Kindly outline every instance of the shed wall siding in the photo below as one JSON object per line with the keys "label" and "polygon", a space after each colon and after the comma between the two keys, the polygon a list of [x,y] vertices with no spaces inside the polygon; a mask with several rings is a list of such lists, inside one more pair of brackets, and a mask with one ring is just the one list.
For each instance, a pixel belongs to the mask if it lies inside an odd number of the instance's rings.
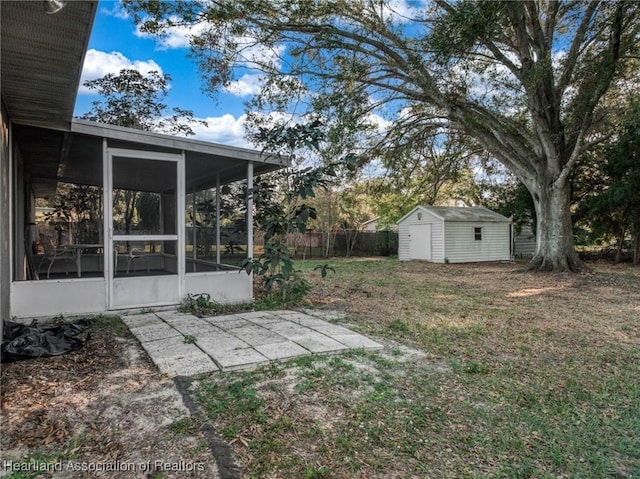
{"label": "shed wall siding", "polygon": [[[454,223],[445,223],[445,235],[446,239],[445,256],[451,263],[492,261],[510,260],[510,223],[482,223],[462,222]],[[482,228],[482,240],[478,241],[474,240],[474,230],[477,226]]]}
{"label": "shed wall siding", "polygon": [[[405,261],[412,259],[410,253],[410,246],[409,227],[412,225],[431,224],[431,261],[440,263],[444,262],[444,226],[442,220],[423,210],[417,210],[405,218],[398,226],[399,239],[398,256],[399,260]],[[422,219],[418,221],[418,212],[422,212]]]}
{"label": "shed wall siding", "polygon": [[399,236],[398,241],[398,256],[399,260],[404,261],[409,260],[409,237],[408,239],[409,231],[409,225],[406,220],[398,225],[398,232]]}
{"label": "shed wall siding", "polygon": [[533,256],[536,250],[536,236],[531,227],[529,226],[523,226],[520,233],[514,239],[514,254],[524,256]]}

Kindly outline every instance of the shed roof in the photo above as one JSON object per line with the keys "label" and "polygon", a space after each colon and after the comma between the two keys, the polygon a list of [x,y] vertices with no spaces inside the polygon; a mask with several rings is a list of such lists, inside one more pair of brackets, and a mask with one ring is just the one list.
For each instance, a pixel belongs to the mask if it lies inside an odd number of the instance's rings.
{"label": "shed roof", "polygon": [[379,220],[381,218],[378,216],[375,217],[361,223],[362,226],[367,225],[375,222]]}
{"label": "shed roof", "polygon": [[431,206],[417,206],[404,216],[397,222],[399,224],[417,210],[421,209],[432,214],[446,222],[482,222],[505,223],[511,223],[510,219],[498,213],[483,207],[453,207]]}

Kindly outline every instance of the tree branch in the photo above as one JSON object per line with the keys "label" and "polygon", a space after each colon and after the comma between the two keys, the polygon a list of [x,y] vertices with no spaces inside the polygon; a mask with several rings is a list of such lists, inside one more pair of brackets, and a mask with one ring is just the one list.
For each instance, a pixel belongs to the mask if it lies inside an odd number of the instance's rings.
{"label": "tree branch", "polygon": [[572,77],[590,24],[598,8],[599,2],[593,1],[589,3],[577,30],[566,58],[563,71],[558,82],[558,87],[560,94],[563,94],[567,87]]}

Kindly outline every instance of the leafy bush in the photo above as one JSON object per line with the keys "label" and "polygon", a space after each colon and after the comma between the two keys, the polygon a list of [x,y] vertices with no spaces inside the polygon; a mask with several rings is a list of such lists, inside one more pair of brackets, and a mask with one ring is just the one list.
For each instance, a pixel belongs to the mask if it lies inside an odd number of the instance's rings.
{"label": "leafy bush", "polygon": [[[317,218],[315,207],[306,204],[307,199],[315,197],[314,189],[328,187],[340,167],[353,168],[356,163],[356,155],[350,154],[343,158],[317,167],[310,167],[297,171],[290,169],[283,169],[275,175],[283,187],[277,188],[274,183],[261,178],[249,192],[253,199],[256,211],[255,218],[258,229],[264,232],[264,253],[257,258],[247,258],[242,265],[247,274],[254,273],[262,277],[265,290],[269,296],[276,288],[280,293],[282,302],[286,302],[299,299],[309,291],[309,287],[295,270],[290,251],[285,241],[286,235],[297,232],[305,234],[308,220]],[[318,152],[320,143],[324,138],[320,122],[315,121],[311,124],[267,129],[261,129],[255,140],[265,145],[265,150],[280,151],[285,147],[287,156],[294,162],[301,152]],[[331,268],[325,265],[320,272],[324,278]]]}

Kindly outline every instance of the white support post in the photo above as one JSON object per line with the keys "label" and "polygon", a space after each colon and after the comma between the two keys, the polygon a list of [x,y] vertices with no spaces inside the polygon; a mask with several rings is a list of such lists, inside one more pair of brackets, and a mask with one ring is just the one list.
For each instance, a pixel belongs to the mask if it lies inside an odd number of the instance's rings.
{"label": "white support post", "polygon": [[[7,237],[2,238],[2,242],[8,240],[8,256],[1,261],[7,260],[9,264],[9,278],[14,278],[14,272],[18,266],[14,248],[12,242],[16,240],[14,235],[16,211],[14,207],[15,203],[14,195],[16,195],[17,182],[15,177],[17,165],[14,164],[13,126],[9,121],[8,126],[8,186],[8,199],[7,210],[3,211],[3,215],[8,213],[9,217]],[[4,311],[10,311],[11,302],[9,299],[9,306],[3,306]],[[4,128],[4,123],[1,123],[0,128]],[[4,319],[0,317],[0,322]],[[9,291],[9,296],[12,294]]]}
{"label": "white support post", "polygon": [[113,197],[112,166],[112,159],[109,153],[107,138],[103,138],[102,151],[103,177],[103,227],[104,231],[103,246],[103,251],[104,269],[106,280],[105,289],[106,287],[107,309],[110,309],[113,302],[113,280],[117,273],[117,260],[118,256],[114,250],[113,233]]}
{"label": "white support post", "polygon": [[[179,281],[179,297],[181,301],[185,294],[186,255],[186,239],[185,241],[186,230],[185,226],[186,210],[186,153],[183,149],[180,160],[176,163],[177,168],[176,201],[177,214],[174,220],[177,222],[176,229],[177,237],[176,248],[177,270]],[[163,225],[163,235],[164,233],[164,223]]]}
{"label": "white support post", "polygon": [[247,259],[253,259],[253,187],[253,170],[254,172],[253,162],[249,161],[247,168],[247,215],[246,219],[247,223]]}
{"label": "white support post", "polygon": [[192,271],[196,273],[197,247],[196,214],[196,190],[194,185],[192,195],[192,216],[191,220],[192,234],[192,256],[193,262]]}
{"label": "white support post", "polygon": [[221,244],[220,211],[221,210],[220,189],[220,176],[218,173],[216,176],[216,262],[219,266],[221,263],[221,252],[220,250]]}

